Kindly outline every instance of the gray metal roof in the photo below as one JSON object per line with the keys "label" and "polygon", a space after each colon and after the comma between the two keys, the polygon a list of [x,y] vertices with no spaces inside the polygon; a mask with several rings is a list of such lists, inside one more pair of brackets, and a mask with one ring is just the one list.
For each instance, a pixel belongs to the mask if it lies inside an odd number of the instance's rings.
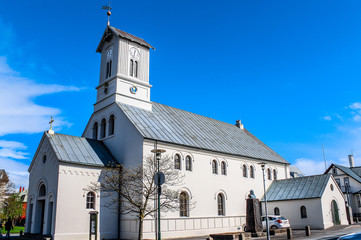
{"label": "gray metal roof", "polygon": [[145,41],[145,40],[131,34],[125,32],[121,30],[111,26],[108,26],[110,29],[120,37],[124,38],[128,40],[132,41],[149,48],[153,48],[154,49],[150,44]]}
{"label": "gray metal roof", "polygon": [[267,146],[245,129],[243,130],[233,125],[172,107],[152,102],[153,111],[149,111],[129,105],[118,103],[122,110],[143,136],[145,138],[172,143],[213,151],[243,156],[288,164],[288,162]]}
{"label": "gray metal roof", "polygon": [[57,156],[59,161],[64,162],[84,165],[101,166],[105,166],[110,162],[114,162],[115,160],[104,144],[100,141],[79,137],[67,135],[56,133],[53,136],[46,132],[46,136],[49,140],[51,145]]}
{"label": "gray metal roof", "polygon": [[336,164],[333,164],[334,166],[338,168],[346,174],[353,178],[357,181],[361,183],[361,177],[356,174],[351,168]]}
{"label": "gray metal roof", "polygon": [[[318,175],[303,177],[286,179],[273,181],[267,191],[267,201],[273,201],[292,200],[301,199],[320,198],[324,191],[328,181],[331,176],[330,174],[321,174],[323,175]],[[264,198],[261,199],[264,201]]]}

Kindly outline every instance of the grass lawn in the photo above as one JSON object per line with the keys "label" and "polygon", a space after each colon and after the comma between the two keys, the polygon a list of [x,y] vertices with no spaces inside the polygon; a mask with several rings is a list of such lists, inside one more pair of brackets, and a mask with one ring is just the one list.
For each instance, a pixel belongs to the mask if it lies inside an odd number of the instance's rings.
{"label": "grass lawn", "polygon": [[[25,227],[18,226],[14,226],[14,229],[9,232],[12,233],[20,233],[21,230],[24,232]],[[3,235],[6,234],[6,233],[4,226],[1,232]]]}

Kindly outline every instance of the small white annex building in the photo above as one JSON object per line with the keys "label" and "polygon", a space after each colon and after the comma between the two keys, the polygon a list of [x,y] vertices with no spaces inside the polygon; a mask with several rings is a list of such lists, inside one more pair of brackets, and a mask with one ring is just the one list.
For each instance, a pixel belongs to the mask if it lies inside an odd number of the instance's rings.
{"label": "small white annex building", "polygon": [[[348,225],[345,203],[345,199],[341,190],[332,175],[328,174],[310,176],[286,179],[273,181],[267,191],[267,200],[268,214],[273,215],[282,215],[288,217],[292,229],[303,229],[307,226],[309,226],[313,229],[325,229],[335,225]],[[263,213],[265,207],[263,202]]]}

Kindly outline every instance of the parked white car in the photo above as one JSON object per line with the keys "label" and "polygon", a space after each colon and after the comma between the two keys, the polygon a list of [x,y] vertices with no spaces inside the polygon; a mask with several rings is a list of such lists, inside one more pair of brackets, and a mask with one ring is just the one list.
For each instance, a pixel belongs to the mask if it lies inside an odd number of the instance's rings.
{"label": "parked white car", "polygon": [[[268,215],[269,228],[272,229],[289,228],[290,226],[289,220],[284,217],[285,216],[273,215]],[[266,216],[262,216],[261,219],[263,227],[263,229],[266,229]]]}

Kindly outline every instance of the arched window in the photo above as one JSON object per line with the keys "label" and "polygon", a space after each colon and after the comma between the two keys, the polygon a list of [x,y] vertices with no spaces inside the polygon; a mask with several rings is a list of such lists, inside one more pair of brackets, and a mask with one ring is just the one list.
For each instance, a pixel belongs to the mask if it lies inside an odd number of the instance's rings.
{"label": "arched window", "polygon": [[250,178],[255,178],[254,169],[254,167],[252,166],[250,166]]}
{"label": "arched window", "polygon": [[223,175],[227,175],[226,163],[223,161],[221,163],[221,174]]}
{"label": "arched window", "polygon": [[300,210],[301,214],[301,218],[307,218],[307,211],[305,206],[301,206]]}
{"label": "arched window", "polygon": [[218,161],[214,160],[212,162],[212,173],[214,174],[218,174],[218,167],[217,162]]}
{"label": "arched window", "polygon": [[273,171],[273,179],[276,180],[277,180],[277,172],[275,168]]}
{"label": "arched window", "polygon": [[136,77],[137,79],[138,75],[138,61],[135,61],[134,72],[134,77]]}
{"label": "arched window", "polygon": [[248,177],[247,170],[247,166],[245,165],[244,164],[242,168],[243,172],[243,177],[247,177],[246,178]]}
{"label": "arched window", "polygon": [[180,171],[181,167],[181,158],[179,154],[175,154],[174,159],[175,169],[179,169]]}
{"label": "arched window", "polygon": [[271,171],[268,167],[267,172],[267,176],[268,180],[271,180]]}
{"label": "arched window", "polygon": [[45,197],[46,195],[46,188],[44,184],[42,184],[39,189],[39,197]]}
{"label": "arched window", "polygon": [[222,193],[219,193],[217,197],[218,213],[218,215],[222,216],[225,215],[224,206],[225,208],[224,204],[225,206],[224,201],[224,197]]}
{"label": "arched window", "polygon": [[101,138],[105,138],[106,134],[106,120],[104,119],[102,119],[101,124]]}
{"label": "arched window", "polygon": [[278,207],[277,207],[275,208],[274,209],[274,214],[276,215],[280,215],[280,211]]}
{"label": "arched window", "polygon": [[192,159],[189,155],[185,157],[187,158],[185,159],[186,163],[186,170],[191,171],[192,171]]}
{"label": "arched window", "polygon": [[97,139],[98,137],[98,124],[96,121],[93,126],[93,139]]}
{"label": "arched window", "polygon": [[86,208],[89,209],[95,209],[95,194],[93,192],[89,192],[87,193],[86,204]]}
{"label": "arched window", "polygon": [[107,78],[111,76],[111,70],[112,64],[112,60],[108,60],[107,62],[106,77]]}
{"label": "arched window", "polygon": [[109,135],[113,135],[114,133],[114,125],[115,119],[114,115],[111,115],[109,119]]}
{"label": "arched window", "polygon": [[188,217],[189,215],[189,198],[187,193],[185,192],[181,192],[179,197],[180,205],[180,216],[183,217]]}
{"label": "arched window", "polygon": [[134,69],[133,71],[134,66],[134,62],[132,58],[130,61],[130,76],[133,76],[133,73]]}

